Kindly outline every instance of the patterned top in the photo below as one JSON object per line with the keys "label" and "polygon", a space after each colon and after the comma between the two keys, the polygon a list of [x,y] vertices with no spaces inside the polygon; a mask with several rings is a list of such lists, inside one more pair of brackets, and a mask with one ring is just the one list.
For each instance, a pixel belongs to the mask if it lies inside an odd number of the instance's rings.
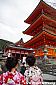
{"label": "patterned top", "polygon": [[[27,69],[24,74],[26,79],[26,83],[31,85],[30,80],[31,77],[32,79],[33,75],[36,82],[37,80],[37,79],[41,77],[41,83],[43,81],[42,72],[37,66],[33,66],[28,68]],[[41,85],[40,83],[39,85]],[[38,84],[37,83],[37,85],[38,85]]]}
{"label": "patterned top", "polygon": [[0,74],[0,85],[26,85],[26,81],[23,75],[20,73],[16,71],[14,73],[12,72],[7,71],[7,72],[2,74],[1,76]]}

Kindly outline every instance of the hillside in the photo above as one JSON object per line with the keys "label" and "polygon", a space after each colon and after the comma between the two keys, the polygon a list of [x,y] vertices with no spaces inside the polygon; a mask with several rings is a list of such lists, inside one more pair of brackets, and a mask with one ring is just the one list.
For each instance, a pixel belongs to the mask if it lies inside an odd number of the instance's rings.
{"label": "hillside", "polygon": [[5,47],[6,47],[11,44],[15,44],[14,43],[6,40],[0,39],[0,51],[3,51]]}

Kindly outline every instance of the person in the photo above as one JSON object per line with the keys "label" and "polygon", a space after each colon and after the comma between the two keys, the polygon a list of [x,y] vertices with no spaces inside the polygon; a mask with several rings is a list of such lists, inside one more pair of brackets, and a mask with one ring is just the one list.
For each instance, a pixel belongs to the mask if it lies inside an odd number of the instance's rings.
{"label": "person", "polygon": [[21,73],[16,70],[18,66],[18,59],[17,59],[14,57],[8,57],[6,61],[6,64],[5,65],[8,71],[0,75],[0,85],[26,85],[26,81],[24,77]]}
{"label": "person", "polygon": [[26,70],[24,74],[24,77],[25,75],[27,85],[42,85],[43,79],[42,75],[42,71],[41,71],[39,67],[38,69],[38,67],[34,65],[36,60],[36,59],[33,55],[29,55],[26,59],[26,62],[29,66]]}
{"label": "person", "polygon": [[2,74],[2,69],[0,64],[0,74]]}
{"label": "person", "polygon": [[23,62],[21,67],[20,72],[23,76],[24,74],[26,69],[25,62]]}

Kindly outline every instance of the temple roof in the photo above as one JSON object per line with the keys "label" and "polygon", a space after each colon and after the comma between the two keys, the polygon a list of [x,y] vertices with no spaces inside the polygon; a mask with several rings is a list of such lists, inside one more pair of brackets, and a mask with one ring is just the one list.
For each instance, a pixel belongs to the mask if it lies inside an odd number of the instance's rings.
{"label": "temple roof", "polygon": [[26,51],[33,51],[34,49],[22,47],[16,46],[9,46],[4,50],[8,50],[8,49],[12,50],[16,50],[21,51],[19,50]]}
{"label": "temple roof", "polygon": [[[54,19],[55,21],[56,19],[56,9],[52,7],[46,3],[42,0],[40,0],[39,4],[37,6],[34,10],[25,21],[26,23],[31,24],[42,14],[46,14],[45,15],[50,17]],[[54,16],[55,16],[55,17],[54,18]]]}
{"label": "temple roof", "polygon": [[38,33],[42,30],[44,29],[48,30],[53,33],[56,34],[56,21],[51,19],[52,18],[45,16],[47,15],[42,14],[37,20],[26,29],[23,33],[26,34],[33,36],[37,33]]}
{"label": "temple roof", "polygon": [[23,48],[24,41],[23,43],[23,38],[22,38],[14,44],[17,46],[22,46]]}
{"label": "temple roof", "polygon": [[56,46],[56,36],[48,32],[44,31],[40,32],[42,33],[36,35],[30,40],[24,44],[25,47],[36,48],[41,47],[39,46],[47,45]]}

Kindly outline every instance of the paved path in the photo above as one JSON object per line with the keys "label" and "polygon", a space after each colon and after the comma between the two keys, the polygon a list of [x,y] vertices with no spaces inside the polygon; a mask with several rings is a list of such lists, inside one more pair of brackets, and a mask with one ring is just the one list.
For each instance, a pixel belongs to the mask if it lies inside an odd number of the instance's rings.
{"label": "paved path", "polygon": [[55,76],[48,74],[43,74],[43,79],[46,80],[56,80],[56,76]]}
{"label": "paved path", "polygon": [[51,75],[47,74],[43,74],[43,78],[44,80],[43,85],[56,85],[56,76]]}

